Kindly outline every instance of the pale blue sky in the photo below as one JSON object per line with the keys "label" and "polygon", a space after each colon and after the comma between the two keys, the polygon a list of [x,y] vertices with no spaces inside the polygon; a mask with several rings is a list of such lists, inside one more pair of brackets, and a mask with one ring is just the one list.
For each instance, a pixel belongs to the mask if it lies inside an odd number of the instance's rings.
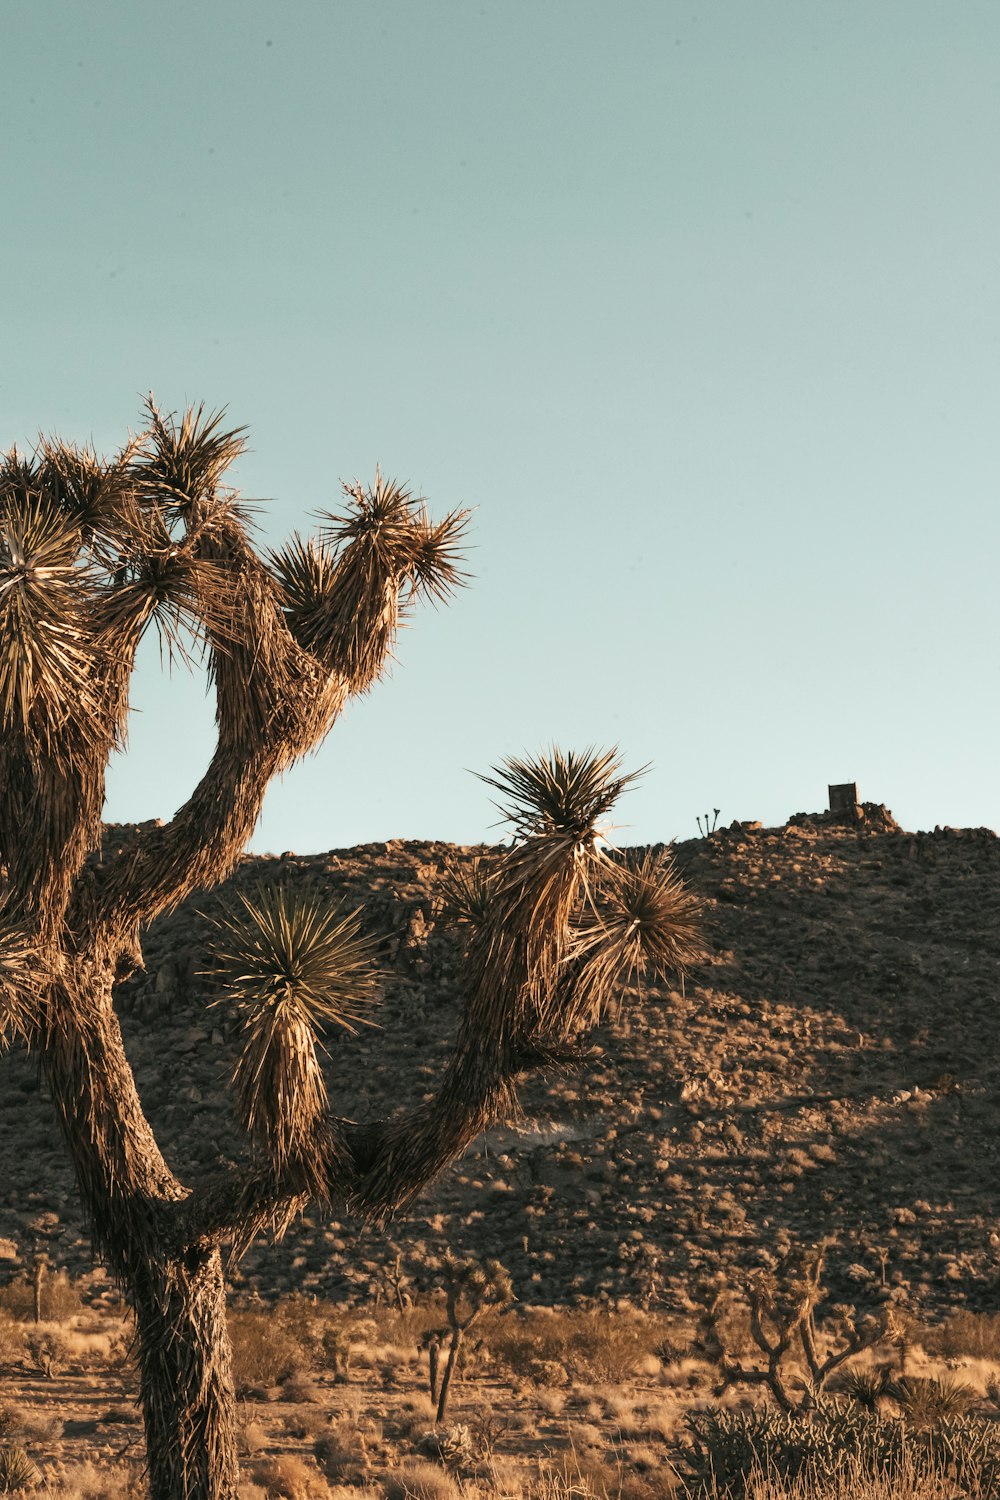
{"label": "pale blue sky", "polygon": [[[773,822],[824,805],[827,781],[852,779],[909,826],[1000,824],[997,685],[1000,265],[1000,5],[969,0],[802,0],[673,4],[673,0],[285,0],[279,3],[3,0],[0,446],[48,431],[114,448],[150,387],[167,408],[200,399],[250,426],[252,449],[234,476],[247,495],[273,497],[263,518],[271,541],[336,501],[339,477],[372,476],[376,463],[426,493],[437,510],[474,504],[473,586],[444,611],[422,610],[402,638],[393,677],[347,712],[321,752],[272,788],[253,848],[309,851],[396,836],[474,841],[498,836],[487,790],[467,773],[523,750],[619,743],[629,764],[654,767],[620,808],[625,843],[694,835],[700,811]],[[211,753],[211,707],[199,677],[161,678],[153,643],[135,684],[132,750],[111,771],[107,817],[168,816],[184,799]]]}

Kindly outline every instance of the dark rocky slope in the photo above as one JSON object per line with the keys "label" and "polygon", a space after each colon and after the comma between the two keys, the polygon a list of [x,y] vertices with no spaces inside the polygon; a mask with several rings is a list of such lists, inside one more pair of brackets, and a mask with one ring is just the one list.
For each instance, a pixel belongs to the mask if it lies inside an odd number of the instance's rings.
{"label": "dark rocky slope", "polygon": [[[654,987],[625,995],[620,1022],[599,1031],[580,1070],[527,1083],[524,1121],[484,1138],[389,1235],[310,1215],[277,1246],[255,1246],[234,1275],[264,1291],[294,1287],[336,1297],[370,1292],[394,1240],[419,1281],[422,1261],[441,1246],[496,1254],[509,1266],[522,1301],[655,1298],[683,1306],[698,1277],[767,1261],[788,1242],[834,1237],[830,1283],[853,1299],[878,1296],[882,1281],[906,1288],[928,1312],[955,1305],[994,1306],[1000,1300],[996,1134],[1000,1115],[1000,842],[988,829],[907,834],[873,808],[859,826],[801,817],[776,830],[742,825],[677,847],[677,861],[708,901],[712,957],[680,991]],[[391,842],[307,857],[245,858],[235,881],[280,877],[365,906],[367,924],[383,934],[392,972],[375,1031],[329,1039],[329,1086],[336,1112],[358,1118],[389,1111],[431,1089],[448,1047],[457,1001],[454,942],[439,918],[439,884],[446,861],[471,856],[444,844]],[[235,1029],[199,978],[205,918],[219,898],[212,894],[154,926],[145,943],[146,970],[123,986],[120,1000],[131,1058],[168,1155],[190,1179],[238,1147],[224,1080],[235,1055]],[[55,1259],[77,1269],[87,1263],[86,1244],[61,1146],[31,1060],[15,1053],[0,1060],[0,1278],[15,1271],[43,1237]]]}

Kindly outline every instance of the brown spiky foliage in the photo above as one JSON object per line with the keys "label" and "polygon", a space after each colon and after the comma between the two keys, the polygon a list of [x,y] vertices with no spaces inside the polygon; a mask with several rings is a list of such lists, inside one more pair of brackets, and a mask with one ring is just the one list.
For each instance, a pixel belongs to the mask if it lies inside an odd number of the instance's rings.
{"label": "brown spiky foliage", "polygon": [[[386,1217],[420,1191],[485,1125],[515,1110],[518,1075],[568,1046],[607,1006],[632,970],[682,966],[698,954],[697,905],[664,862],[631,862],[601,849],[602,822],[628,782],[613,751],[506,762],[492,777],[514,826],[513,843],[454,887],[453,914],[465,932],[465,1010],[439,1092],[408,1117],[357,1124],[331,1115],[321,1064],[323,1034],[368,1020],[373,958],[357,913],[331,912],[278,888],[245,893],[217,922],[211,972],[220,998],[242,1018],[244,1047],[232,1082],[247,1141],[245,1160],[193,1184],[180,1181],[162,1156],[141,1104],[114,1007],[115,988],[141,961],[142,930],[156,917],[229,876],[254,828],[269,781],[321,742],[350,697],[367,692],[389,663],[399,628],[420,596],[439,602],[462,582],[459,548],[467,513],[430,521],[424,503],[394,481],[345,487],[346,509],[325,517],[321,535],[262,556],[253,545],[245,509],[223,481],[246,439],[199,406],[175,418],[148,402],[145,428],[109,460],[54,439],[0,461],[0,1045],[27,1044],[41,1061],[99,1252],[117,1276],[134,1310],[152,1500],[237,1500],[238,1472],[222,1249],[233,1255],[266,1225],[279,1230],[305,1202],[346,1205],[363,1216]],[[108,757],[126,743],[129,685],[140,640],[152,626],[171,660],[201,647],[215,692],[217,745],[201,780],[171,820],[97,861]]]}

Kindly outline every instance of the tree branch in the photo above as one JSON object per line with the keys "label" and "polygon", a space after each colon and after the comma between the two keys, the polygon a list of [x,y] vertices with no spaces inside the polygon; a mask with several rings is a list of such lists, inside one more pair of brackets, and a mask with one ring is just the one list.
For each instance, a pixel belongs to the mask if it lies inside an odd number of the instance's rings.
{"label": "tree branch", "polygon": [[223,881],[235,866],[254,829],[270,780],[322,739],[347,696],[344,683],[294,641],[282,617],[274,584],[236,521],[227,516],[218,528],[205,530],[198,554],[223,569],[231,590],[229,605],[232,628],[208,622],[210,669],[216,688],[217,746],[207,771],[189,799],[166,825],[151,829],[98,873],[96,900],[102,922],[122,932],[175,908],[194,890]]}

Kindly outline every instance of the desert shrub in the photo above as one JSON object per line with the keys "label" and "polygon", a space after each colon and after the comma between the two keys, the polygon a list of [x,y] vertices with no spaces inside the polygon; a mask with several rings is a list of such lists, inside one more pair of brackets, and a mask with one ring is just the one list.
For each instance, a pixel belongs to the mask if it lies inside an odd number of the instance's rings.
{"label": "desert shrub", "polygon": [[783,1480],[830,1481],[849,1473],[885,1477],[903,1473],[947,1476],[971,1491],[992,1494],[1000,1480],[1000,1437],[992,1423],[972,1418],[957,1418],[923,1429],[839,1403],[823,1403],[813,1414],[785,1413],[763,1408],[746,1411],[707,1410],[688,1413],[686,1419],[687,1439],[672,1445],[672,1456],[692,1495],[745,1496],[752,1476],[764,1474]]}
{"label": "desert shrub", "polygon": [[331,1371],[338,1380],[347,1379],[351,1358],[351,1341],[349,1332],[341,1322],[333,1322],[324,1327],[321,1335],[320,1350],[322,1361],[325,1367]]}
{"label": "desert shrub", "polygon": [[352,1468],[357,1466],[358,1454],[356,1447],[352,1445],[339,1433],[328,1433],[317,1438],[313,1445],[313,1455],[321,1471],[329,1480],[341,1481]]}
{"label": "desert shrub", "polygon": [[467,1423],[452,1423],[444,1426],[438,1424],[419,1439],[417,1446],[420,1453],[438,1460],[449,1467],[456,1468],[473,1458],[474,1444],[472,1433]]}
{"label": "desert shrub", "polygon": [[410,1346],[418,1345],[422,1335],[432,1328],[440,1326],[445,1321],[444,1300],[437,1290],[434,1294],[417,1299],[402,1312],[397,1307],[383,1303],[379,1308],[366,1309],[365,1318],[372,1324],[372,1337],[377,1343]]}
{"label": "desert shrub", "polygon": [[648,1357],[665,1336],[665,1321],[650,1316],[640,1318],[603,1311],[576,1310],[542,1315],[530,1313],[485,1325],[482,1337],[495,1361],[509,1372],[548,1386],[561,1368],[558,1384],[563,1384],[567,1373],[578,1381],[616,1383],[626,1378],[643,1358]]}
{"label": "desert shrub", "polygon": [[15,1444],[0,1446],[0,1495],[18,1494],[33,1488],[41,1478],[40,1472],[23,1447]]}
{"label": "desert shrub", "polygon": [[23,1415],[19,1409],[5,1403],[0,1405],[0,1442],[5,1444],[23,1435],[24,1429],[24,1422]]}
{"label": "desert shrub", "polygon": [[251,1457],[257,1454],[267,1445],[267,1433],[264,1427],[251,1416],[239,1425],[237,1432],[237,1439],[238,1451],[242,1456]]}
{"label": "desert shrub", "polygon": [[303,1370],[309,1363],[308,1352],[292,1332],[269,1314],[248,1309],[230,1313],[229,1328],[233,1351],[233,1377],[237,1394],[256,1388],[272,1386]]}
{"label": "desert shrub", "polygon": [[370,1459],[366,1433],[347,1418],[343,1418],[314,1439],[312,1451],[319,1469],[333,1484],[354,1486],[361,1482],[370,1469]]}
{"label": "desert shrub", "polygon": [[383,1491],[385,1500],[460,1500],[461,1491],[457,1482],[446,1470],[430,1462],[409,1461],[385,1477]]}
{"label": "desert shrub", "polygon": [[268,1500],[306,1500],[326,1493],[326,1489],[319,1477],[303,1460],[292,1454],[284,1454],[263,1459],[253,1465],[252,1480],[262,1488]]}
{"label": "desert shrub", "polygon": [[960,1310],[951,1315],[940,1329],[923,1333],[922,1341],[929,1352],[948,1358],[958,1358],[963,1356],[1000,1361],[1000,1314],[977,1313],[966,1310]]}
{"label": "desert shrub", "polygon": [[65,1361],[67,1346],[65,1339],[60,1331],[50,1328],[37,1328],[33,1327],[25,1331],[24,1344],[27,1352],[35,1366],[47,1378],[51,1378]]}
{"label": "desert shrub", "polygon": [[25,1338],[23,1329],[6,1310],[0,1308],[0,1365],[9,1363],[21,1358],[25,1351]]}
{"label": "desert shrub", "polygon": [[277,1326],[297,1342],[307,1360],[314,1362],[318,1359],[323,1331],[331,1318],[337,1319],[338,1315],[329,1304],[316,1302],[301,1293],[291,1293],[279,1299],[270,1314],[273,1321],[272,1326]]}
{"label": "desert shrub", "polygon": [[906,1421],[918,1426],[933,1426],[943,1421],[965,1415],[979,1399],[977,1391],[970,1385],[946,1378],[907,1375],[888,1380],[885,1387],[885,1394],[895,1402]]}
{"label": "desert shrub", "polygon": [[60,1468],[57,1480],[50,1473],[46,1475],[48,1486],[44,1492],[45,1500],[145,1500],[147,1491],[141,1466],[137,1464],[123,1464],[110,1469],[87,1461]]}
{"label": "desert shrub", "polygon": [[[42,1317],[44,1321],[61,1322],[79,1313],[84,1305],[78,1286],[72,1281],[67,1272],[60,1271],[52,1275],[47,1275],[42,1285],[41,1296]],[[0,1307],[19,1322],[34,1322],[34,1287],[30,1277],[23,1273],[0,1289]]]}

